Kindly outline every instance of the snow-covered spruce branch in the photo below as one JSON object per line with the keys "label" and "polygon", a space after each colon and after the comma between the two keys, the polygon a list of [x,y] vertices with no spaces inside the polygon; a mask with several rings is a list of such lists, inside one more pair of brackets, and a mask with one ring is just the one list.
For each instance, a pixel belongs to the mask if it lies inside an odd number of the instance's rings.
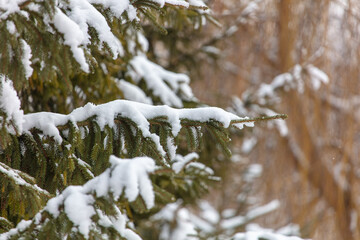
{"label": "snow-covered spruce branch", "polygon": [[255,122],[271,120],[275,120],[280,119],[284,120],[288,118],[289,117],[285,114],[275,114],[271,116],[264,116],[252,118],[247,118],[240,120],[232,120],[231,123],[233,124],[240,123]]}
{"label": "snow-covered spruce branch", "polygon": [[[0,240],[15,239],[21,237],[30,238],[36,236],[51,236],[55,239],[61,239],[65,236],[71,236],[71,239],[91,239],[96,236],[101,235],[102,240],[105,236],[111,239],[118,239],[120,236],[126,239],[140,239],[135,230],[128,227],[130,221],[128,217],[127,207],[122,207],[140,198],[146,208],[149,209],[155,206],[155,199],[165,192],[152,183],[150,179],[150,174],[160,174],[162,169],[156,166],[153,159],[146,157],[139,157],[131,159],[121,159],[111,155],[110,160],[111,166],[98,176],[93,178],[82,186],[72,186],[68,187],[60,194],[49,200],[44,209],[37,214],[32,220],[22,221],[13,229],[6,233],[0,235]],[[197,154],[193,153],[183,157],[177,154],[173,168],[174,173],[181,174],[181,171],[203,171],[205,175],[213,175],[214,173],[211,169],[200,163],[188,163],[192,160],[198,158]],[[58,225],[61,229],[55,228],[51,228],[52,225]],[[175,197],[169,200],[174,201]],[[188,182],[192,180],[185,180]]]}
{"label": "snow-covered spruce branch", "polygon": [[50,197],[51,196],[47,190],[42,189],[35,184],[35,179],[25,173],[15,169],[13,169],[1,162],[0,163],[0,175],[2,175],[7,179],[12,182],[16,185],[21,186],[28,190],[29,191],[35,192],[46,197]]}
{"label": "snow-covered spruce branch", "polygon": [[[121,198],[125,198],[128,201],[133,201],[140,196],[148,209],[153,208],[155,201],[155,196],[149,174],[154,171],[156,167],[155,163],[151,158],[145,157],[140,157],[132,159],[120,159],[111,155],[110,160],[111,166],[104,172],[81,186],[72,186],[68,187],[60,194],[48,201],[44,209],[35,216],[32,220],[20,222],[16,228],[11,230],[7,233],[0,235],[0,240],[11,239],[17,239],[20,237],[30,238],[36,236],[51,236],[55,239],[62,239],[66,236],[71,236],[70,239],[92,239],[97,236],[107,237],[107,239],[118,239],[122,237],[126,239],[142,239],[132,230],[127,227],[128,220],[126,213],[122,213],[115,203]],[[48,227],[56,223],[61,229],[59,232],[57,228]]]}
{"label": "snow-covered spruce branch", "polygon": [[[102,132],[107,126],[116,131],[117,125],[129,121],[135,132],[134,136],[142,137],[143,141],[148,141],[152,142],[157,155],[159,155],[165,165],[167,165],[165,159],[167,159],[167,162],[171,161],[175,153],[167,151],[165,148],[176,149],[173,143],[167,143],[166,147],[162,141],[164,137],[176,138],[183,127],[188,128],[198,127],[198,126],[210,128],[219,139],[226,142],[227,136],[224,131],[231,126],[234,126],[241,129],[245,126],[253,126],[253,121],[258,121],[281,118],[285,118],[285,115],[272,116],[267,118],[265,117],[251,119],[247,118],[242,118],[218,108],[211,107],[188,109],[176,109],[166,106],[155,106],[123,100],[118,100],[97,106],[89,103],[83,107],[76,109],[71,113],[67,115],[43,112],[24,115],[24,124],[22,126],[24,133],[34,133],[39,132],[45,136],[52,137],[57,143],[61,144],[64,138],[64,131],[67,131],[72,125],[76,128],[83,127],[89,127],[96,122]],[[162,136],[151,131],[152,125],[160,125],[166,128],[168,132],[166,136]],[[201,137],[197,135],[193,138]]]}
{"label": "snow-covered spruce branch", "polygon": [[242,129],[244,125],[249,127],[253,127],[253,122],[260,121],[278,119],[286,119],[288,115],[282,114],[262,117],[250,118],[242,118],[216,107],[210,107],[187,109],[177,109],[166,106],[156,106],[133,102],[125,100],[115,100],[115,101],[100,105],[96,105],[89,103],[83,107],[76,109],[71,113],[67,115],[47,112],[34,113],[24,115],[23,133],[35,129],[39,130],[46,135],[52,137],[61,144],[62,138],[58,130],[65,130],[69,128],[67,122],[72,122],[80,127],[90,125],[91,118],[95,118],[101,129],[104,129],[105,125],[114,126],[117,120],[126,118],[132,120],[142,131],[144,137],[152,137],[148,127],[153,124],[158,124],[167,123],[171,127],[173,136],[177,136],[180,130],[182,125],[193,126],[203,125],[211,121],[219,122],[225,129],[233,125],[238,128]]}
{"label": "snow-covered spruce branch", "polygon": [[[198,13],[208,7],[200,0],[191,0],[187,1],[179,0],[104,1],[92,0],[71,0],[47,1],[25,0],[16,0],[12,1],[2,1],[0,5],[0,34],[3,38],[3,45],[6,46],[0,53],[2,65],[1,73],[8,75],[14,81],[16,89],[20,89],[34,73],[42,79],[47,79],[49,75],[57,73],[61,75],[69,88],[68,77],[80,69],[84,72],[89,73],[97,70],[97,66],[102,64],[105,56],[108,60],[120,58],[124,59],[135,54],[132,44],[123,44],[132,41],[132,32],[126,30],[131,25],[140,25],[142,18],[147,18],[156,23],[156,17],[138,14],[144,11],[152,15],[151,10],[155,12],[166,6],[174,8],[199,9]],[[13,72],[13,61],[19,66],[18,71]]]}

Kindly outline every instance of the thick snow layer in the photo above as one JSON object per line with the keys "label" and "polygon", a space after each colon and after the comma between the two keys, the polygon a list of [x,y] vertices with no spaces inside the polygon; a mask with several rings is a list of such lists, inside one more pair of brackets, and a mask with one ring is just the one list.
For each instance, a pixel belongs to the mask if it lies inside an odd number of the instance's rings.
{"label": "thick snow layer", "polygon": [[[69,6],[71,10],[67,14],[80,28],[86,38],[86,43],[90,41],[90,37],[88,34],[88,27],[93,27],[98,34],[99,39],[101,43],[107,43],[109,47],[115,58],[123,54],[123,49],[121,44],[118,38],[114,36],[104,16],[91,4],[86,0],[69,0]],[[117,8],[119,4],[112,0],[113,6]],[[128,7],[129,6],[125,3],[129,1],[121,1],[122,4]],[[104,1],[109,4],[110,1]],[[105,5],[110,7],[111,10],[111,5]]]}
{"label": "thick snow layer", "polygon": [[[24,120],[24,117],[23,110],[20,109],[21,104],[16,92],[11,81],[7,79],[4,75],[0,75],[0,110],[4,112],[6,114],[7,118],[7,122],[12,122],[16,128],[16,129],[20,134],[22,131],[23,124]],[[14,133],[14,129],[10,128],[8,128],[9,133]]]}
{"label": "thick snow layer", "polygon": [[121,79],[121,80],[116,79],[116,83],[119,89],[122,90],[125,99],[137,102],[148,104],[153,104],[151,98],[147,97],[145,93],[137,86],[126,81]]}
{"label": "thick snow layer", "polygon": [[174,6],[179,6],[187,8],[189,7],[189,3],[185,1],[181,0],[151,0],[151,1],[156,3],[159,4],[160,7],[164,7],[165,4],[176,5]]}
{"label": "thick snow layer", "polygon": [[104,6],[106,8],[110,9],[113,14],[119,19],[124,11],[129,9],[130,2],[128,1],[130,0],[124,0],[120,1],[116,0],[88,0],[89,3],[94,4],[100,4]]}
{"label": "thick snow layer", "polygon": [[208,8],[206,4],[201,0],[188,0],[189,5],[192,6],[202,8]]}
{"label": "thick snow layer", "polygon": [[[109,184],[110,185],[110,189],[114,194],[115,198],[119,198],[123,189],[126,197],[130,201],[134,201],[137,197],[140,194],[144,201],[147,208],[153,208],[155,200],[155,196],[153,192],[151,181],[147,175],[155,170],[155,165],[154,161],[150,158],[146,157],[136,158],[128,160],[117,159],[116,157],[112,156],[110,159],[110,161],[113,166],[116,165],[116,168],[113,169]],[[98,190],[100,186],[97,185],[96,187]]]}
{"label": "thick snow layer", "polygon": [[11,34],[15,34],[16,32],[16,27],[13,21],[7,21],[7,22],[6,26],[9,33]]}
{"label": "thick snow layer", "polygon": [[114,57],[122,56],[123,52],[123,48],[119,40],[112,32],[105,18],[91,3],[96,4],[101,4],[104,8],[108,8],[118,19],[124,11],[130,9],[129,1],[118,1],[110,0],[104,1],[92,0],[71,0],[67,3],[62,2],[62,8],[66,9],[65,14],[61,9],[57,7],[53,22],[56,29],[64,35],[64,43],[69,46],[75,59],[80,65],[82,70],[89,73],[89,67],[85,57],[84,51],[87,45],[91,43],[89,32],[88,34],[89,27],[93,27],[97,33],[101,44],[106,43],[111,51]]}
{"label": "thick snow layer", "polygon": [[27,80],[30,76],[31,76],[33,72],[33,68],[31,66],[31,56],[32,58],[31,49],[30,47],[25,40],[21,40],[23,53],[22,59],[22,63],[24,67],[25,71],[25,76]]}
{"label": "thick snow layer", "polygon": [[[54,218],[58,217],[62,208],[67,216],[84,236],[87,239],[93,223],[92,217],[97,213],[93,205],[95,201],[93,194],[97,197],[105,197],[112,193],[116,200],[123,192],[128,201],[133,201],[140,195],[143,199],[147,208],[151,208],[154,206],[155,196],[153,190],[151,181],[148,175],[155,170],[155,163],[151,158],[145,157],[140,157],[132,159],[120,159],[112,155],[110,158],[111,167],[101,174],[88,182],[82,186],[72,186],[68,187],[58,196],[49,200],[44,210],[52,214]],[[138,236],[125,230],[125,219],[117,223],[119,226],[114,226],[122,236],[126,235],[135,237],[136,240]],[[103,216],[102,221],[103,224],[109,223],[110,219]],[[122,217],[120,212],[117,214]]]}
{"label": "thick snow layer", "polygon": [[83,50],[79,46],[84,43],[85,37],[79,26],[71,19],[67,16],[58,8],[56,8],[55,13],[53,20],[54,25],[58,31],[64,35],[64,43],[69,46],[72,52],[75,59],[80,65],[82,70],[89,73],[89,66],[86,61],[85,56]]}
{"label": "thick snow layer", "polygon": [[189,109],[176,109],[166,106],[155,106],[123,100],[117,100],[97,106],[93,104],[89,103],[82,107],[76,109],[68,115],[59,114],[47,112],[42,112],[24,115],[25,121],[23,127],[25,132],[35,128],[39,129],[46,135],[53,137],[57,141],[61,143],[62,139],[57,126],[64,125],[71,120],[73,123],[84,121],[94,116],[97,122],[102,129],[107,125],[111,127],[115,127],[114,119],[119,116],[131,119],[137,126],[141,130],[144,137],[150,137],[157,145],[158,150],[163,154],[165,153],[160,143],[159,136],[150,132],[149,128],[150,126],[149,119],[153,119],[157,117],[163,116],[167,117],[167,121],[171,126],[173,136],[177,136],[181,128],[181,120],[185,119],[202,122],[206,122],[210,120],[215,120],[221,122],[226,129],[230,126],[232,120],[241,120],[245,119],[237,116],[222,109],[214,107],[209,107]]}
{"label": "thick snow layer", "polygon": [[63,192],[64,198],[63,204],[64,206],[64,211],[67,216],[74,224],[74,225],[78,227],[80,233],[82,233],[87,239],[89,233],[92,222],[93,222],[91,218],[95,213],[95,209],[92,205],[95,201],[94,197],[87,194],[82,191],[82,186],[70,186]]}
{"label": "thick snow layer", "polygon": [[0,19],[5,19],[11,14],[20,11],[20,9],[19,5],[26,1],[27,0],[0,0],[0,7],[1,5],[0,12]]}
{"label": "thick snow layer", "polygon": [[132,77],[134,81],[139,82],[142,78],[146,83],[148,88],[152,91],[154,95],[159,97],[164,104],[180,108],[183,107],[182,100],[174,93],[179,92],[183,94],[185,98],[190,100],[194,98],[194,97],[189,86],[190,79],[187,75],[171,72],[166,70],[160,66],[150,61],[144,56],[137,56],[132,59],[130,63],[133,69],[133,71],[131,68],[129,73]]}

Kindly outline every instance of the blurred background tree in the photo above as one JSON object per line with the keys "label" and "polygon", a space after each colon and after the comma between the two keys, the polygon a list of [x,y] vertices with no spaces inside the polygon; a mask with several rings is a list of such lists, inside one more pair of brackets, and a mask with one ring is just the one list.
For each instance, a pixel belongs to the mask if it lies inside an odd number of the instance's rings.
{"label": "blurred background tree", "polygon": [[[360,142],[359,135],[359,91],[360,87],[359,62],[359,2],[355,0],[332,0],[306,1],[284,0],[244,1],[210,1],[216,17],[224,24],[223,29],[232,32],[225,39],[217,44],[219,69],[204,67],[201,73],[206,82],[196,81],[193,85],[201,100],[219,104],[224,107],[230,105],[239,112],[250,112],[255,110],[266,115],[271,111],[287,113],[290,117],[286,123],[287,132],[282,134],[274,128],[266,132],[253,129],[255,147],[247,156],[250,161],[262,164],[266,170],[258,183],[262,190],[256,193],[264,201],[276,198],[285,203],[281,210],[269,215],[264,222],[271,223],[293,222],[300,225],[300,230],[303,236],[315,239],[360,239],[359,230],[359,163],[358,159]],[[278,100],[262,99],[258,95],[264,96],[264,83],[268,83],[267,89],[275,90]],[[279,75],[288,80],[288,84],[276,85]],[[239,153],[247,137],[236,143]],[[213,28],[207,28],[208,34],[214,33]],[[268,129],[268,124],[261,125]],[[239,96],[234,101],[233,96]],[[223,200],[217,204],[222,205]],[[281,75],[287,73],[291,75]]]}

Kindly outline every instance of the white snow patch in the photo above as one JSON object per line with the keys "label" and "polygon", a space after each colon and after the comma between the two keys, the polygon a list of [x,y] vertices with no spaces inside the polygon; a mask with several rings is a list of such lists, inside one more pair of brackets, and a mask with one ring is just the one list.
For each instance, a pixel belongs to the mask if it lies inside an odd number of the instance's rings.
{"label": "white snow patch", "polygon": [[16,32],[16,27],[13,21],[7,21],[6,24],[7,29],[10,34],[14,35]]}
{"label": "white snow patch", "polygon": [[85,37],[78,24],[77,24],[71,19],[67,16],[58,8],[56,8],[53,20],[54,25],[58,31],[64,34],[64,43],[69,46],[72,52],[75,59],[80,65],[82,70],[89,73],[89,66],[86,61],[85,57],[84,52],[79,46],[85,42]]}
{"label": "white snow patch", "polygon": [[200,156],[196,153],[191,153],[184,156],[177,154],[174,159],[174,164],[173,162],[172,167],[173,171],[177,174],[180,173],[181,170],[188,164],[193,160],[197,160],[199,157]]}
{"label": "white snow patch", "polygon": [[190,79],[187,75],[171,72],[166,70],[160,66],[150,61],[144,56],[135,56],[130,62],[133,69],[129,69],[129,73],[137,84],[142,79],[144,79],[149,89],[152,90],[154,95],[159,97],[164,104],[180,108],[183,107],[182,100],[174,93],[179,92],[183,94],[185,98],[189,100],[194,99],[194,97],[189,86]]}
{"label": "white snow patch", "polygon": [[[151,208],[154,206],[155,198],[151,181],[147,175],[155,170],[155,165],[154,161],[150,158],[146,157],[141,157],[127,160],[121,159],[111,156],[110,161],[111,165],[116,166],[112,171],[112,174],[109,180],[109,185],[110,189],[114,194],[115,198],[119,198],[123,190],[127,199],[130,201],[134,201],[137,197],[140,194],[144,201],[147,208]],[[102,187],[97,185],[97,189]]]}
{"label": "white snow patch", "polygon": [[[9,123],[11,120],[19,134],[21,134],[23,129],[24,117],[23,110],[21,110],[21,103],[13,86],[12,82],[3,75],[0,74],[0,109],[5,113],[7,117],[6,121]],[[14,129],[10,128],[8,128],[9,133],[14,133]]]}
{"label": "white snow patch", "polygon": [[0,19],[6,19],[9,15],[20,11],[20,9],[19,5],[26,1],[27,0],[0,0],[0,7],[1,5],[0,14]]}
{"label": "white snow patch", "polygon": [[29,46],[25,40],[21,40],[23,53],[22,59],[22,63],[24,67],[25,71],[25,76],[27,80],[30,76],[31,76],[33,72],[33,68],[31,66],[31,59],[32,55],[30,46]]}
{"label": "white snow patch", "polygon": [[307,65],[307,69],[311,78],[311,82],[314,90],[318,90],[320,87],[323,82],[323,84],[327,84],[329,83],[329,79],[328,75],[318,68],[310,64],[311,65]]}
{"label": "white snow patch", "polygon": [[111,127],[115,127],[114,119],[119,116],[131,119],[142,132],[143,136],[151,138],[155,143],[159,152],[165,157],[165,152],[161,146],[159,136],[150,132],[149,128],[150,124],[148,119],[153,119],[157,117],[166,117],[168,122],[171,126],[173,137],[177,136],[181,128],[181,120],[186,119],[194,121],[205,122],[212,120],[220,122],[225,128],[229,128],[232,120],[242,120],[245,118],[241,118],[220,108],[212,107],[180,109],[176,109],[166,106],[155,106],[123,100],[117,100],[97,106],[93,104],[89,103],[82,107],[76,109],[68,115],[46,112],[42,112],[24,115],[25,122],[23,126],[24,131],[28,131],[34,128],[41,130],[46,135],[52,137],[61,144],[62,140],[57,126],[65,125],[68,121],[77,122],[83,121],[91,117],[95,117],[97,122],[102,130],[107,125]]}
{"label": "white snow patch", "polygon": [[85,193],[82,186],[71,186],[66,188],[62,194],[64,197],[64,211],[71,222],[72,221],[78,228],[80,233],[82,233],[87,239],[89,234],[91,225],[93,221],[92,221],[91,217],[95,214],[95,210],[92,204],[96,201],[92,196]]}
{"label": "white snow patch", "polygon": [[157,3],[160,7],[164,7],[164,6],[166,3],[171,5],[180,6],[186,8],[190,7],[189,6],[189,3],[185,1],[181,0],[150,0],[153,2]]}
{"label": "white snow patch", "polygon": [[206,4],[201,0],[188,0],[189,5],[192,6],[200,8],[208,8]]}
{"label": "white snow patch", "polygon": [[[155,196],[153,190],[151,181],[148,175],[155,170],[155,163],[151,158],[145,157],[141,157],[130,159],[120,159],[112,155],[110,158],[111,167],[98,176],[89,181],[84,186],[72,186],[68,187],[58,196],[49,200],[44,210],[52,214],[54,218],[58,217],[63,206],[64,212],[77,228],[79,232],[87,239],[92,226],[92,216],[97,213],[93,205],[95,200],[92,194],[96,193],[96,197],[105,197],[111,192],[116,199],[123,193],[129,201],[133,201],[140,195],[143,199],[147,208],[151,208],[154,206]],[[128,236],[131,239],[140,239],[136,234],[129,230],[124,229],[126,220],[119,210],[114,226],[124,237]],[[107,225],[109,222],[115,220],[102,216],[101,221],[102,225]]]}
{"label": "white snow patch", "polygon": [[159,212],[153,216],[153,220],[162,220],[168,223],[176,221],[176,225],[175,228],[170,228],[169,223],[162,227],[159,239],[162,240],[166,240],[170,239],[175,240],[187,240],[198,239],[197,237],[193,237],[189,235],[197,235],[194,224],[192,222],[192,216],[188,209],[180,208],[181,202],[179,201],[174,203],[169,204],[166,206]]}
{"label": "white snow patch", "polygon": [[147,97],[145,93],[137,86],[126,81],[121,79],[121,80],[115,79],[116,83],[119,89],[121,89],[124,95],[125,99],[137,102],[149,104],[153,104],[151,98]]}

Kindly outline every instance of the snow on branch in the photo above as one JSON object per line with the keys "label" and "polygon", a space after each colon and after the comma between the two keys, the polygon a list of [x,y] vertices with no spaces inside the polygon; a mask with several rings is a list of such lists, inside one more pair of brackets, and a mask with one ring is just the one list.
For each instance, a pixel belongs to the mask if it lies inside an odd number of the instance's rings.
{"label": "snow on branch", "polygon": [[[86,50],[87,45],[91,43],[89,32],[89,27],[94,28],[98,34],[100,44],[106,43],[109,47],[114,58],[116,58],[123,55],[123,48],[118,38],[112,33],[111,29],[102,13],[97,10],[90,2],[101,4],[101,1],[73,0],[67,2],[61,1],[61,9],[57,6],[53,22],[56,28],[56,29],[64,35],[64,43],[70,47],[76,61],[80,64],[83,71],[89,72],[89,67],[85,58],[84,51],[79,47],[83,46]],[[102,7],[111,9],[114,15],[120,17],[125,10],[133,10],[128,1],[121,1],[121,5],[113,0],[111,5],[109,1],[105,1]],[[66,11],[61,10],[66,9]]]}
{"label": "snow on branch", "polygon": [[329,80],[328,76],[323,71],[316,67],[310,64],[303,66],[297,64],[290,72],[281,74],[275,77],[270,84],[261,84],[260,88],[256,91],[256,95],[259,100],[260,104],[265,104],[267,98],[271,101],[278,100],[275,90],[282,89],[286,91],[292,89],[296,89],[298,92],[303,93],[306,78],[309,78],[309,82],[313,90],[318,90],[322,84],[328,84]]}
{"label": "snow on branch", "polygon": [[[248,115],[252,116],[256,115],[273,116],[279,115],[267,106],[281,101],[278,95],[278,91],[288,91],[292,89],[296,90],[300,93],[304,92],[306,83],[312,90],[316,91],[320,89],[321,85],[327,84],[329,80],[328,76],[321,70],[311,64],[309,64],[302,66],[297,64],[288,72],[279,75],[274,78],[271,83],[268,84],[262,83],[259,88],[253,91],[245,91],[242,96],[241,99],[233,96],[232,105],[229,111],[233,112],[239,115]],[[271,129],[274,125],[283,137],[288,136],[288,128],[285,122],[278,119],[268,122],[268,125]]]}
{"label": "snow on branch", "polygon": [[[16,229],[12,229],[7,233],[0,235],[0,240],[7,239],[16,234],[21,234],[35,225],[37,229],[41,229],[41,224],[46,225],[47,221],[44,220],[49,212],[51,221],[58,218],[63,214],[71,221],[73,225],[82,236],[88,239],[91,231],[97,229],[99,224],[104,227],[112,227],[123,237],[127,239],[141,239],[131,230],[126,228],[127,217],[121,213],[119,209],[115,205],[115,216],[107,216],[97,207],[95,207],[95,203],[98,198],[112,199],[116,202],[122,195],[130,202],[134,201],[139,195],[143,199],[148,210],[153,207],[155,202],[155,196],[149,174],[155,170],[155,161],[148,157],[139,157],[131,159],[121,159],[111,155],[110,159],[111,167],[101,174],[81,186],[72,186],[68,187],[59,195],[49,200],[45,208],[30,221],[23,221],[19,223]],[[98,222],[94,224],[96,217]]]}
{"label": "snow on branch", "polygon": [[172,6],[180,7],[185,8],[193,8],[204,9],[204,10],[208,8],[206,4],[201,0],[186,0],[188,1],[182,0],[149,0],[152,2],[157,3],[160,7],[164,7],[165,5]]}
{"label": "snow on branch", "polygon": [[34,184],[35,180],[30,176],[18,170],[10,168],[10,167],[5,164],[1,162],[0,163],[0,176],[2,176],[19,186],[21,186],[31,191],[45,196],[50,197],[50,193]]}
{"label": "snow on branch", "polygon": [[146,83],[148,88],[152,91],[155,96],[159,97],[164,104],[180,108],[184,106],[179,96],[178,98],[177,93],[185,98],[185,100],[195,100],[193,94],[189,85],[190,81],[188,75],[171,72],[166,70],[160,66],[150,61],[144,56],[135,56],[130,62],[132,68],[129,69],[129,74],[137,84],[142,78]]}
{"label": "snow on branch", "polygon": [[[5,113],[5,118],[7,129],[10,133],[14,133],[17,131],[22,133],[23,115],[23,110],[20,109],[21,104],[16,92],[11,81],[4,76],[0,74],[0,112]],[[4,120],[0,115],[0,123]]]}
{"label": "snow on branch", "polygon": [[158,4],[160,7],[164,7],[165,5],[178,6],[180,7],[187,8],[189,7],[189,3],[183,0],[149,0],[151,1]]}
{"label": "snow on branch", "polygon": [[233,236],[230,240],[302,240],[301,238],[294,236],[285,236],[281,234],[273,233],[269,232],[249,231],[248,231],[244,233],[238,233]]}
{"label": "snow on branch", "polygon": [[[272,229],[266,229],[262,228],[256,224],[249,224],[249,221],[255,218],[275,210],[279,205],[279,201],[273,201],[263,206],[250,210],[246,216],[239,216],[228,219],[231,223],[227,226],[223,226],[224,221],[228,220],[224,220],[218,211],[206,201],[201,201],[199,205],[200,211],[196,213],[182,204],[182,200],[177,202],[168,204],[160,211],[151,218],[151,221],[158,221],[161,226],[160,239],[172,239],[176,240],[195,239],[208,239],[217,238],[213,236],[219,236],[219,233],[223,233],[220,238],[225,240],[301,240],[301,238],[288,235],[297,235],[299,231],[293,231],[289,228],[292,226],[286,226],[275,231]],[[236,229],[241,225],[246,228],[246,232],[236,233]],[[199,235],[199,232],[206,235]],[[225,237],[229,235],[233,237]]]}
{"label": "snow on branch", "polygon": [[248,126],[253,126],[252,119],[242,118],[216,107],[209,107],[189,109],[176,109],[166,106],[155,106],[123,100],[117,100],[100,105],[96,105],[89,103],[82,107],[76,109],[71,113],[66,115],[48,112],[42,112],[24,115],[23,131],[28,132],[33,129],[41,130],[46,135],[52,137],[61,144],[62,138],[58,129],[70,122],[77,124],[86,121],[91,118],[94,118],[102,130],[107,125],[110,127],[115,127],[115,120],[118,118],[124,118],[129,119],[135,123],[137,127],[141,132],[144,138],[149,138],[157,144],[160,151],[162,152],[159,142],[159,137],[155,134],[151,133],[149,129],[152,119],[162,118],[170,125],[172,136],[177,136],[182,126],[182,122],[186,121],[191,123],[200,125],[210,121],[216,121],[223,125],[224,128],[228,128],[235,121],[237,127]]}
{"label": "snow on branch", "polygon": [[[29,16],[32,12],[36,12],[40,14],[43,22],[46,26],[47,30],[52,33],[56,31],[63,35],[63,44],[69,46],[74,58],[79,64],[82,70],[88,73],[90,69],[86,55],[90,50],[89,46],[94,43],[94,39],[90,35],[90,28],[96,31],[99,42],[99,48],[107,47],[110,51],[115,59],[124,55],[124,49],[119,39],[114,33],[103,11],[109,9],[110,15],[120,20],[124,23],[130,21],[139,21],[136,5],[142,5],[141,1],[137,1],[133,4],[128,0],[117,1],[111,0],[59,0],[52,4],[54,9],[53,16],[43,12],[41,6],[42,2],[19,0],[12,1],[2,0],[0,3],[0,19],[8,22],[7,28],[10,33],[20,39],[23,45],[24,54],[23,63],[25,70],[25,77],[28,78],[32,75],[31,58],[32,46],[28,45],[17,31],[15,26],[11,20],[13,14],[18,14],[24,16],[30,22]],[[161,7],[166,5],[187,8],[191,7],[203,9],[207,8],[205,4],[200,0],[189,0],[189,2],[182,0],[150,0]]]}
{"label": "snow on branch", "polygon": [[248,212],[247,212],[246,216],[238,216],[223,220],[220,224],[223,229],[234,229],[240,226],[242,226],[259,217],[269,213],[279,208],[280,203],[277,199],[263,206],[258,207],[253,209]]}
{"label": "snow on branch", "polygon": [[152,105],[153,103],[151,98],[147,96],[146,95],[143,90],[136,85],[130,83],[122,79],[115,79],[115,81],[117,85],[118,88],[121,89],[124,95],[124,98],[128,100]]}

